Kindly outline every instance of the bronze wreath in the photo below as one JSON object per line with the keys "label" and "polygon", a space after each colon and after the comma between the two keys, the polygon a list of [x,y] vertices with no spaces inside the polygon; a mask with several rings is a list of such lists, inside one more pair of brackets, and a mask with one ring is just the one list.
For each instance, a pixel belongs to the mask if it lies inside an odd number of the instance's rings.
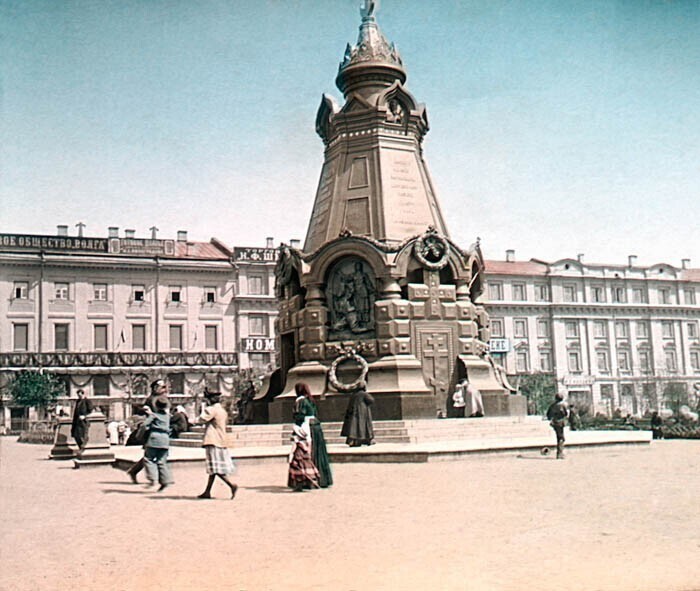
{"label": "bronze wreath", "polygon": [[[448,262],[448,244],[445,238],[432,229],[417,238],[414,244],[414,255],[421,265],[430,270],[436,271],[445,267]],[[438,260],[432,261],[427,258],[427,254],[433,254]],[[433,251],[437,248],[441,251],[437,254]],[[427,244],[428,240],[434,244]]]}
{"label": "bronze wreath", "polygon": [[[366,360],[353,349],[350,348],[341,353],[333,362],[328,371],[328,376],[330,384],[339,392],[351,392],[363,386],[366,380],[368,369],[368,364]],[[337,368],[342,362],[353,358],[361,367],[361,374],[356,380],[350,383],[341,383],[338,379],[336,374]]]}

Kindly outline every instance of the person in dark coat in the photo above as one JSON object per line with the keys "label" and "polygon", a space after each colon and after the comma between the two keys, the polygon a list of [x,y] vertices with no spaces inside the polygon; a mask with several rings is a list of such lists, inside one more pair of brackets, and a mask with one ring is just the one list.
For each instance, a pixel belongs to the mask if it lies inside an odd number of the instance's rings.
{"label": "person in dark coat", "polygon": [[346,437],[346,444],[352,447],[357,447],[363,445],[372,445],[374,437],[372,419],[371,406],[374,402],[374,398],[366,391],[366,384],[362,383],[358,389],[353,392],[349,400],[341,432],[341,436]]}
{"label": "person in dark coat", "polygon": [[78,400],[75,407],[72,419],[71,433],[81,452],[87,443],[89,423],[86,418],[93,408],[91,402],[85,395],[84,390],[80,389],[77,392]]}
{"label": "person in dark coat", "polygon": [[189,422],[183,406],[180,405],[174,408],[171,418],[170,423],[171,436],[173,439],[178,438],[181,433],[189,431]]}
{"label": "person in dark coat", "polygon": [[549,407],[547,411],[547,417],[550,421],[550,424],[555,432],[557,440],[557,459],[564,459],[564,455],[563,450],[565,441],[564,434],[564,427],[566,426],[569,413],[568,408],[563,399],[563,395],[558,392],[555,396],[555,401]]}
{"label": "person in dark coat", "polygon": [[145,423],[149,430],[148,439],[144,447],[144,460],[149,488],[157,481],[160,485],[158,492],[162,491],[174,482],[167,462],[169,449],[170,415],[168,411],[169,403],[167,396],[161,395],[154,398],[153,403],[155,410],[151,410],[149,406],[145,407],[147,415]]}
{"label": "person in dark coat", "polygon": [[663,424],[662,418],[657,411],[653,411],[651,418],[651,427],[653,439],[663,439],[664,437],[662,428]]}
{"label": "person in dark coat", "polygon": [[[144,403],[144,408],[148,408],[151,412],[156,410],[155,399],[161,396],[167,397],[169,391],[168,384],[165,380],[159,379],[152,382],[150,386],[151,393]],[[145,466],[145,457],[142,457],[127,470],[127,473],[134,484],[138,483],[137,476]],[[143,413],[148,414],[144,409]]]}

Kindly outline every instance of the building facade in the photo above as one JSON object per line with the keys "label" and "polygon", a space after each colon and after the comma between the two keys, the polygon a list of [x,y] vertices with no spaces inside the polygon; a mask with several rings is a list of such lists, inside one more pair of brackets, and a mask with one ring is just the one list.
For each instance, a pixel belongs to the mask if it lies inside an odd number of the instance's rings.
{"label": "building facade", "polygon": [[700,387],[700,305],[700,269],[690,269],[686,259],[680,268],[666,264],[638,267],[635,257],[630,257],[627,265],[585,264],[582,259],[564,259],[551,263],[533,259],[522,262],[515,261],[514,252],[509,250],[505,261],[488,261],[486,267],[488,308],[490,315],[491,353],[504,367],[515,386],[521,376],[537,372],[551,374],[556,380],[558,390],[570,400],[594,413],[610,414],[619,409],[623,414],[642,415],[651,409],[673,407],[672,397],[684,392],[691,407],[696,405]]}
{"label": "building facade", "polygon": [[120,237],[117,228],[111,228],[108,237],[67,236],[67,227],[60,227],[57,236],[0,234],[0,385],[3,395],[0,424],[8,428],[23,418],[25,410],[13,406],[4,387],[13,373],[25,369],[37,369],[59,375],[66,385],[66,396],[57,403],[68,412],[79,388],[84,389],[105,414],[117,420],[131,415],[131,404],[142,401],[152,378],[169,377],[174,403],[193,404],[206,386],[230,393],[239,369],[253,368],[261,372],[274,362],[274,342],[270,346],[271,331],[277,312],[272,286],[276,253],[269,238],[267,248],[230,248],[214,238],[209,242],[191,242],[184,231],[174,240],[136,238],[131,230]]}

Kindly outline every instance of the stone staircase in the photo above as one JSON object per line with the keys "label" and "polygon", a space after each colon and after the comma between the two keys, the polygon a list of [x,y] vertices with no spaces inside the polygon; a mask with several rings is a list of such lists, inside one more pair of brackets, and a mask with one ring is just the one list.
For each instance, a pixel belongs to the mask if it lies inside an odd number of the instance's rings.
{"label": "stone staircase", "polygon": [[[471,439],[513,439],[553,435],[548,423],[539,417],[485,417],[484,418],[458,419],[392,420],[374,422],[375,443],[422,443],[438,441],[457,441]],[[230,448],[253,447],[271,447],[288,446],[292,432],[290,424],[271,424],[267,425],[234,425],[228,427],[228,444]],[[200,447],[203,435],[203,427],[195,426],[193,431],[181,434],[180,438],[171,440],[172,445],[178,447]],[[344,444],[346,439],[339,435],[343,424],[339,422],[322,423],[327,445]]]}

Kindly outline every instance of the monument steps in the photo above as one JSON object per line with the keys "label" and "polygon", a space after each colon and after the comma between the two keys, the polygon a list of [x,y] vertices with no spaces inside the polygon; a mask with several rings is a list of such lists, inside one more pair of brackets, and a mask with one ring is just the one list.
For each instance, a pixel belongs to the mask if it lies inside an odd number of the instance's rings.
{"label": "monument steps", "polygon": [[[515,439],[548,436],[552,434],[551,428],[547,422],[539,417],[485,417],[478,418],[374,421],[375,443],[417,443],[443,441],[481,440],[485,439],[498,438],[511,440]],[[288,446],[292,431],[290,424],[269,424],[265,425],[234,425],[228,427],[229,446],[233,448],[248,447],[271,447]],[[191,431],[181,434],[179,438],[172,440],[172,445],[178,447],[200,447],[203,435],[203,428],[198,426]],[[338,422],[322,423],[327,444],[345,444],[345,438],[340,435],[342,423]]]}

